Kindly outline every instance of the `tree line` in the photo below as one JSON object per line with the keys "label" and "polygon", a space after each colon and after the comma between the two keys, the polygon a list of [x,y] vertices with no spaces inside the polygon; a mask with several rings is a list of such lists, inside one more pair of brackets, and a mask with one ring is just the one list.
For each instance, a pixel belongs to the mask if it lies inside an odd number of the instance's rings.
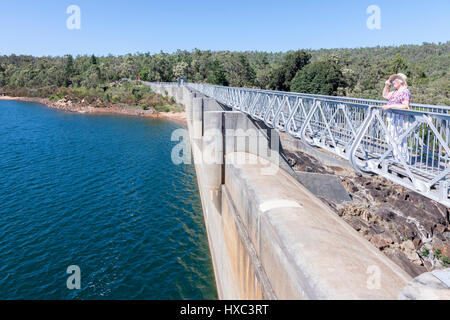
{"label": "tree line", "polygon": [[101,57],[91,56],[36,57],[23,55],[0,56],[0,87],[11,90],[27,88],[33,90],[40,88],[68,87],[73,88],[98,88],[110,82],[125,78],[167,82],[175,81],[182,76],[193,82],[202,82],[221,85],[331,95],[349,96],[374,99],[382,99],[381,94],[384,83],[389,75],[400,72],[405,73],[409,78],[409,84],[413,97],[413,102],[420,103],[450,105],[450,41],[446,43],[381,47],[346,49],[301,50],[285,52],[257,52],[253,51],[241,52],[197,50],[189,51],[179,50],[171,54],[162,52],[154,54],[140,53],[117,56],[110,55]]}

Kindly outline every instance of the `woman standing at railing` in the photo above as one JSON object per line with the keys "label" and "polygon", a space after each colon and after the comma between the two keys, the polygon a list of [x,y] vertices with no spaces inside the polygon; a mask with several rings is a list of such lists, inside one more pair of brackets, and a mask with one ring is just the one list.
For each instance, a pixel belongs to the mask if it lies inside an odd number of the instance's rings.
{"label": "woman standing at railing", "polygon": [[[386,111],[391,109],[404,110],[410,110],[411,94],[407,85],[407,76],[401,73],[393,75],[386,81],[382,96],[390,101],[381,108]],[[409,117],[398,113],[388,112],[386,117],[388,134],[394,139],[396,139],[402,135],[407,131],[409,124]],[[398,153],[394,147],[393,153],[396,160],[399,161],[401,157],[407,162],[409,161],[408,142],[407,138],[404,138],[398,145]],[[394,91],[388,92],[391,84],[395,87]],[[390,142],[389,136],[387,141]]]}

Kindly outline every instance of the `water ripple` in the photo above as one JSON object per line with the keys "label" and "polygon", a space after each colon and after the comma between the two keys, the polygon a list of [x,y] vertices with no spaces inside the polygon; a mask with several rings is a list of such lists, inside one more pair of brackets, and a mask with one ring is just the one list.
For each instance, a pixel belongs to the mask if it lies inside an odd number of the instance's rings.
{"label": "water ripple", "polygon": [[[129,117],[78,115],[51,110],[36,104],[5,101],[0,101],[0,203],[0,299],[213,299],[217,297],[194,169],[191,165],[176,166],[170,161],[171,149],[176,143],[170,141],[171,132],[178,126],[170,122]],[[73,264],[80,265],[82,289],[77,292],[66,289],[67,267]]]}

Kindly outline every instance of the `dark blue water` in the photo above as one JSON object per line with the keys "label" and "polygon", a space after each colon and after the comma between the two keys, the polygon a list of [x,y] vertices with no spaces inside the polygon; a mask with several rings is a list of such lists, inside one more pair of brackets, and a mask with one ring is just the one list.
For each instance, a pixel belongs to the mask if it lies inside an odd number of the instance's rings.
{"label": "dark blue water", "polygon": [[[106,115],[82,115],[56,111],[37,104],[7,101],[0,101],[0,299],[216,299],[216,291],[194,168],[189,165],[175,166],[171,160],[171,151],[176,142],[170,142],[171,132],[180,126],[169,121]],[[79,265],[81,272],[81,290],[68,290],[66,270],[69,265]]]}

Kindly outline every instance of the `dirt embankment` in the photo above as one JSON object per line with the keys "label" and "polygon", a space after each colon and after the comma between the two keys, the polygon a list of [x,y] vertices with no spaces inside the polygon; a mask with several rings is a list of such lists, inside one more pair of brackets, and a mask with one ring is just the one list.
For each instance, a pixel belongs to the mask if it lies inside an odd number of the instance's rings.
{"label": "dirt embankment", "polygon": [[362,175],[352,170],[322,165],[318,160],[305,153],[298,151],[286,151],[286,157],[294,169],[300,171],[336,175],[349,194],[352,200],[341,204],[334,203],[328,199],[322,198],[337,214],[377,248],[384,253],[413,277],[425,272],[449,266],[450,248],[450,209],[415,192],[393,183],[383,177]]}
{"label": "dirt embankment", "polygon": [[158,112],[153,109],[143,110],[138,108],[118,106],[119,105],[111,105],[107,107],[94,107],[86,103],[75,103],[70,100],[64,99],[56,101],[52,101],[46,98],[22,97],[0,96],[0,100],[9,100],[31,102],[39,103],[47,106],[51,108],[69,112],[72,112],[86,114],[117,114],[148,117],[155,118],[163,118],[183,123],[186,121],[186,112]]}

